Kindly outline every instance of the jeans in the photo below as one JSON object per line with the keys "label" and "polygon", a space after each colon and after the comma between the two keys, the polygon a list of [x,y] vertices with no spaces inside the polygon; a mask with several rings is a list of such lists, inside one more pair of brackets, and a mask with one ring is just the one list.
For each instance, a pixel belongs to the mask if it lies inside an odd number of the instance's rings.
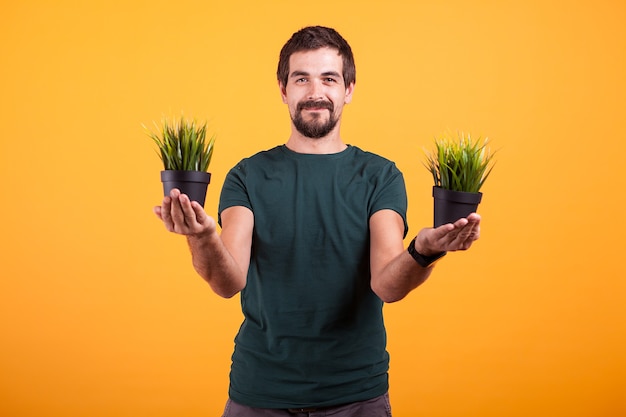
{"label": "jeans", "polygon": [[369,400],[352,403],[334,407],[311,408],[289,409],[268,409],[248,407],[237,403],[229,399],[226,404],[222,417],[324,417],[328,416],[337,417],[392,417],[388,393]]}

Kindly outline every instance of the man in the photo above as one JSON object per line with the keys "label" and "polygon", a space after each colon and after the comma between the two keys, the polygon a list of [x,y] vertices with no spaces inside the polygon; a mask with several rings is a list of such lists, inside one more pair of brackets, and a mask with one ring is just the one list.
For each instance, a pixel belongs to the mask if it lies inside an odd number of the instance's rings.
{"label": "man", "polygon": [[350,103],[355,87],[355,66],[350,46],[335,30],[323,27],[308,27],[296,32],[281,50],[277,74],[280,91],[291,117],[291,134],[286,144],[244,159],[229,172],[222,190],[218,214],[222,232],[218,235],[215,221],[198,204],[174,189],[154,211],[169,231],[187,236],[195,269],[219,296],[231,297],[240,292],[242,308],[245,318],[237,336],[230,377],[229,399],[223,416],[230,417],[313,415],[319,411],[338,416],[391,416],[388,395],[388,358],[382,312],[383,303],[399,301],[428,278],[436,260],[448,251],[467,250],[479,236],[480,217],[475,213],[452,224],[422,229],[406,250],[402,243],[408,229],[406,222],[406,191],[402,175],[392,162],[344,143],[339,135],[343,105]]}

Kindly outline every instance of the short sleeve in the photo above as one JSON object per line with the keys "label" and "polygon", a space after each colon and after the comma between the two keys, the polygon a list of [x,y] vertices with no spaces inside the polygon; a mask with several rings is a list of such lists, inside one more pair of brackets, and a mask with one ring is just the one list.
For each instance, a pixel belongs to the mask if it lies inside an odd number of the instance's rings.
{"label": "short sleeve", "polygon": [[249,208],[251,210],[253,209],[250,200],[247,189],[246,178],[246,166],[245,161],[242,161],[230,170],[226,177],[221,191],[218,212],[218,222],[221,227],[221,213],[227,208],[235,206],[241,206]]}
{"label": "short sleeve", "polygon": [[373,195],[370,207],[370,216],[379,210],[388,209],[395,211],[402,217],[404,225],[404,237],[408,232],[408,224],[406,215],[408,202],[407,197],[406,188],[403,175],[393,162],[388,164],[383,170],[379,182]]}

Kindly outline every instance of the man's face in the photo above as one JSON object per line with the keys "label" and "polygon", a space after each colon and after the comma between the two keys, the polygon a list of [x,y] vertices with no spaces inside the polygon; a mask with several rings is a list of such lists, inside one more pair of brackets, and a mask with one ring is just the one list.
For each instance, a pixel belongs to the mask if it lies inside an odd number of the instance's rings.
{"label": "man's face", "polygon": [[346,86],[342,77],[343,65],[342,58],[335,49],[325,48],[315,50],[298,52],[291,55],[289,62],[289,75],[286,87],[280,84],[283,101],[288,106],[293,125],[303,136],[311,138],[319,138],[327,136],[337,125],[341,117],[343,106],[351,101],[354,84]]}

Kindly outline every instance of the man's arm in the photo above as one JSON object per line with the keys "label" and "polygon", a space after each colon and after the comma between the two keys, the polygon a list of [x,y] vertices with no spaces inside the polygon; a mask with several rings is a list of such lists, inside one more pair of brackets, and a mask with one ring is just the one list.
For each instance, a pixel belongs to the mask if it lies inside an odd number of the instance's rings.
{"label": "man's arm", "polygon": [[[401,300],[411,291],[423,283],[429,276],[433,269],[434,264],[424,268],[417,263],[404,247],[403,242],[404,224],[400,215],[392,210],[380,210],[370,217],[371,288],[384,302],[393,302]],[[416,251],[425,256],[431,256],[446,251],[466,250],[479,238],[480,228],[480,216],[474,212],[467,218],[459,220],[453,224],[446,224],[436,228],[424,228],[417,235],[414,243]]]}
{"label": "man's arm", "polygon": [[154,212],[163,222],[167,230],[174,233],[186,235],[191,252],[193,265],[201,277],[208,282],[215,293],[226,298],[230,298],[243,289],[246,284],[246,278],[249,265],[254,219],[253,214],[248,208],[236,206],[228,208],[222,212],[222,234],[218,235],[215,220],[206,214],[201,205],[196,202],[191,202],[188,197],[177,190],[172,190],[169,196],[164,197],[162,206],[155,207]]}

